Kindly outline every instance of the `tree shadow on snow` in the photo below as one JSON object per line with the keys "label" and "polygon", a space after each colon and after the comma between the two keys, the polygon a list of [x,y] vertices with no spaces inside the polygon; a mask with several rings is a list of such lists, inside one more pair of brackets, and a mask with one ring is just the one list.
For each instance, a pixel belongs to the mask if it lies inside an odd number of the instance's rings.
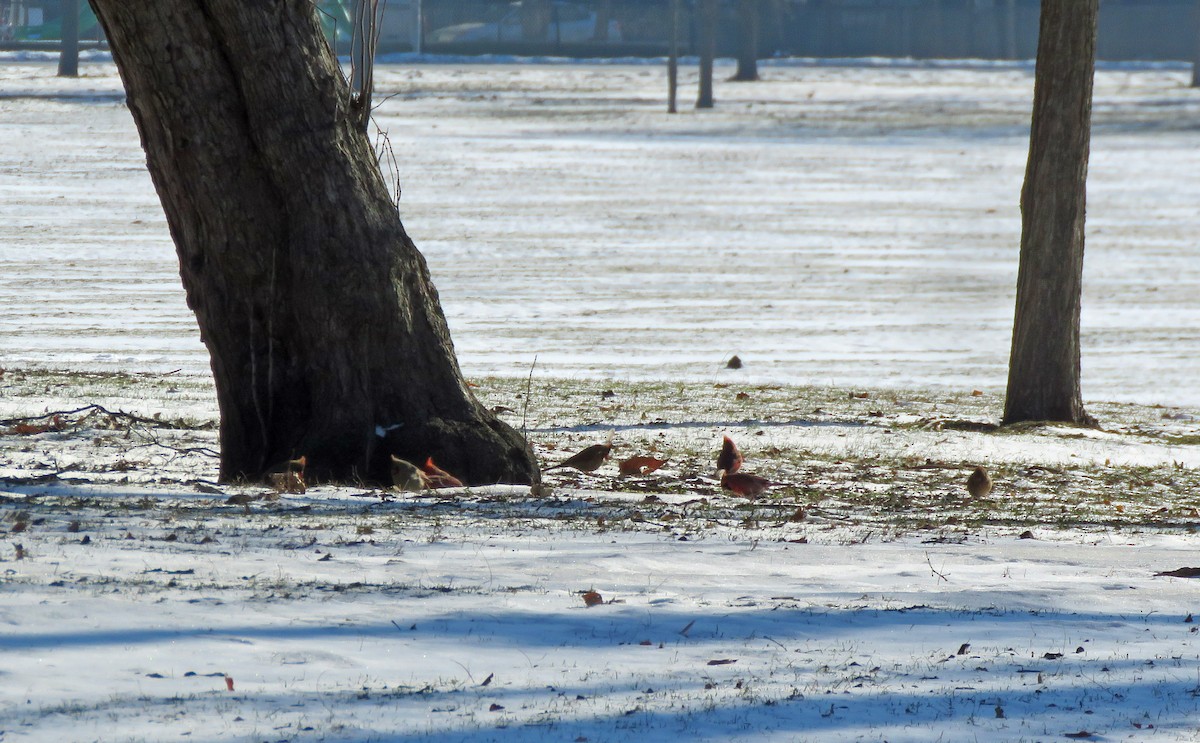
{"label": "tree shadow on snow", "polygon": [[[452,648],[472,656],[477,677],[494,672],[498,681],[486,686],[462,665],[468,679],[446,680],[444,672],[397,661],[402,684],[323,684],[323,690],[257,694],[249,687],[231,698],[264,709],[317,707],[337,710],[334,719],[352,722],[361,739],[444,741],[608,740],[627,733],[649,741],[694,738],[864,736],[868,739],[927,740],[931,732],[951,730],[951,738],[974,732],[989,738],[1060,736],[1084,731],[1123,736],[1143,725],[1163,733],[1193,731],[1200,708],[1200,681],[1181,659],[1162,658],[1163,636],[1189,638],[1189,627],[1176,617],[1093,612],[952,610],[929,607],[840,609],[760,607],[703,612],[651,606],[607,605],[558,613],[484,610],[450,611],[416,621],[306,626],[246,624],[192,628],[6,633],[0,637],[0,651],[35,651],[104,646],[180,645],[190,641],[302,641],[314,647],[332,647],[330,643],[395,640],[397,659],[435,656]],[[0,728],[17,723],[29,710],[0,711]],[[889,651],[892,641],[926,651],[918,658]],[[379,714],[380,705],[410,707],[408,713]],[[196,688],[210,691],[215,682],[201,679]],[[415,718],[423,720],[420,731],[406,728]],[[639,659],[631,669],[621,665],[631,655]],[[1082,652],[1059,646],[1081,642]],[[179,694],[161,693],[164,704]]]}

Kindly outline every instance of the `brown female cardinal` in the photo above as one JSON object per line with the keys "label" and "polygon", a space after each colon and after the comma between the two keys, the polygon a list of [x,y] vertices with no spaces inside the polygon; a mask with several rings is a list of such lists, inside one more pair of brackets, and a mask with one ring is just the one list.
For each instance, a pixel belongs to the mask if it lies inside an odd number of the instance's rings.
{"label": "brown female cardinal", "polygon": [[728,435],[723,437],[723,443],[722,448],[717,458],[717,467],[718,471],[723,471],[730,474],[736,473],[740,468],[744,460],[744,458],[737,446]]}
{"label": "brown female cardinal", "polygon": [[752,499],[764,493],[769,487],[779,484],[762,477],[747,473],[730,474],[722,470],[719,473],[721,487],[732,492],[736,495]]}
{"label": "brown female cardinal", "polygon": [[415,465],[391,454],[391,474],[393,485],[397,490],[411,492],[418,492],[424,489],[428,483],[428,477]]}
{"label": "brown female cardinal", "polygon": [[571,467],[584,472],[592,472],[599,468],[609,457],[612,449],[613,434],[610,432],[606,443],[589,446],[560,463],[547,468],[545,471],[562,467]]}
{"label": "brown female cardinal", "polygon": [[976,498],[985,497],[991,493],[993,487],[993,483],[987,471],[981,466],[977,466],[967,480],[966,484],[968,491],[971,496]]}
{"label": "brown female cardinal", "polygon": [[429,488],[436,488],[463,487],[462,481],[439,467],[434,462],[432,457],[428,457],[426,463],[421,467],[426,477]]}
{"label": "brown female cardinal", "polygon": [[306,456],[301,455],[298,459],[289,460],[271,469],[268,473],[268,481],[275,490],[284,493],[303,494],[307,491],[304,473],[307,461]]}

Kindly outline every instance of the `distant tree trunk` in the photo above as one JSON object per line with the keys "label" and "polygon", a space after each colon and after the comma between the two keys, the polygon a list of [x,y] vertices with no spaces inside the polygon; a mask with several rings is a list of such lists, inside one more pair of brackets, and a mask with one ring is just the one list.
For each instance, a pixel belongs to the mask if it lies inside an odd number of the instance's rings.
{"label": "distant tree trunk", "polygon": [[718,6],[718,0],[699,0],[699,18],[700,22],[699,45],[700,60],[699,81],[699,90],[696,109],[710,108],[714,107],[713,94],[713,66],[715,53],[716,25]]}
{"label": "distant tree trunk", "polygon": [[1196,3],[1193,9],[1193,62],[1191,87],[1200,87],[1200,3]]}
{"label": "distant tree trunk", "polygon": [[443,314],[425,262],[403,229],[337,61],[323,38],[311,0],[247,3],[242,0],[91,0],[109,40],[177,250],[184,287],[210,354],[220,412],[221,480],[257,479],[275,463],[305,454],[314,479],[387,481],[391,454],[417,462],[428,456],[469,483],[536,482],[539,472],[525,440],[476,402],[459,370]]}
{"label": "distant tree trunk", "polygon": [[1014,60],[1018,58],[1016,11],[1016,0],[1008,0],[1006,4],[1005,13],[1005,20],[1006,58]]}
{"label": "distant tree trunk", "polygon": [[678,81],[678,66],[681,4],[681,0],[670,0],[669,10],[670,14],[670,43],[668,63],[668,113],[677,113],[676,105]]}
{"label": "distant tree trunk", "polygon": [[426,24],[427,20],[424,7],[424,0],[416,0],[415,13],[415,26],[414,51],[418,54],[423,54],[425,49]]}
{"label": "distant tree trunk", "polygon": [[527,41],[543,42],[547,40],[547,32],[551,21],[552,7],[550,0],[524,0],[520,7],[520,14],[523,38]]}
{"label": "distant tree trunk", "polygon": [[57,76],[64,77],[78,77],[79,41],[79,17],[81,5],[79,0],[62,0],[61,9],[62,10],[60,57]]}
{"label": "distant tree trunk", "polygon": [[731,81],[755,81],[759,79],[757,64],[760,8],[760,0],[739,0],[738,10],[739,26],[739,40],[736,71]]}
{"label": "distant tree trunk", "polygon": [[611,0],[598,0],[596,7],[596,23],[593,34],[593,40],[600,42],[605,42],[609,41],[609,27],[611,19],[611,13],[612,7]]}
{"label": "distant tree trunk", "polygon": [[1084,412],[1080,389],[1080,312],[1083,264],[1086,191],[1098,0],[1042,0],[1029,155],[1021,199],[1022,227],[1015,319],[1003,423],[1046,420],[1093,424],[1094,420]]}

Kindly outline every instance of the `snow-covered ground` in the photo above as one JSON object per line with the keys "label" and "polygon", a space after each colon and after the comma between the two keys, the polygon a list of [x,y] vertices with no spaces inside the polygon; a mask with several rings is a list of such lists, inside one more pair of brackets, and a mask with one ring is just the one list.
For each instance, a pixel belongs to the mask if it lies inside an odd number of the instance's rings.
{"label": "snow-covered ground", "polygon": [[[1200,737],[1195,585],[1152,573],[1195,557],[1195,538],[1102,535],[1032,540],[983,534],[962,544],[924,544],[918,539],[856,545],[796,543],[781,539],[695,538],[568,526],[528,513],[493,524],[477,513],[477,504],[424,504],[422,519],[393,503],[322,493],[252,517],[204,498],[174,499],[155,493],[149,509],[133,498],[67,498],[36,531],[41,532],[25,561],[7,563],[0,640],[0,723],[6,740],[496,740],[509,741],[732,740],[875,741],[1056,740],[1083,732],[1089,740],[1195,740]],[[581,593],[598,591],[605,603],[587,608]],[[597,515],[581,501],[579,519]]]}
{"label": "snow-covered ground", "polygon": [[[746,361],[745,378],[763,382],[1003,389],[1009,347],[1020,223],[1018,201],[1026,153],[1032,78],[1030,65],[766,65],[761,84],[718,83],[715,111],[693,111],[694,76],[685,68],[679,115],[666,115],[664,70],[654,65],[405,64],[380,67],[378,122],[388,130],[400,165],[402,217],[433,269],[465,371],[474,375],[522,376],[534,360],[550,376],[710,379],[731,353]],[[3,351],[7,364],[204,372],[208,364],[180,290],[172,247],[112,65],[85,63],[80,80],[59,81],[50,62],[0,63],[0,283]],[[1187,68],[1117,66],[1098,72],[1089,204],[1083,328],[1084,397],[1172,404],[1199,402],[1200,262],[1193,260],[1200,227],[1200,91],[1189,88]]]}
{"label": "snow-covered ground", "polygon": [[[1200,100],[1180,67],[1108,67],[1098,74],[1084,315],[1085,395],[1107,429],[986,433],[998,415],[1011,317],[1031,76],[1029,65],[775,64],[759,85],[717,84],[718,109],[706,112],[663,113],[664,71],[652,65],[394,63],[380,68],[380,114],[401,163],[403,219],[433,267],[463,364],[487,404],[520,425],[548,464],[614,430],[618,455],[654,453],[670,463],[645,478],[554,471],[548,497],[504,486],[416,496],[326,485],[275,499],[256,486],[217,486],[208,364],[182,297],[169,238],[112,65],[88,63],[80,80],[58,80],[46,61],[0,60],[0,576],[0,741],[597,741],[650,740],[909,741],[1200,740],[1200,657],[1195,579],[1159,574],[1200,565],[1200,413],[1195,235],[1200,234]],[[722,494],[712,477],[712,457],[723,433],[741,442],[750,468],[787,484],[753,504]],[[986,464],[998,480],[991,498],[969,499],[961,483],[974,464]],[[738,372],[721,369],[733,352],[747,362]],[[13,419],[104,405],[33,422]]]}

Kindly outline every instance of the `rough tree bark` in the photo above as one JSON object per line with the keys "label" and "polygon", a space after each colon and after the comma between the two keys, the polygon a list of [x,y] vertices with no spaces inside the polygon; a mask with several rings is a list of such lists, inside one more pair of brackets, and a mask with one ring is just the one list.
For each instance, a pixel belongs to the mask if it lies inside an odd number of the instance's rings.
{"label": "rough tree bark", "polygon": [[309,476],[322,480],[386,481],[390,454],[421,462],[427,455],[469,483],[535,482],[539,474],[531,451],[520,435],[496,419],[475,400],[459,371],[446,324],[424,260],[404,231],[338,64],[324,41],[311,0],[248,3],[243,0],[91,0],[108,37],[178,253],[184,287],[210,354],[221,417],[221,479],[257,478],[280,461],[306,454]]}
{"label": "rough tree bark", "polygon": [[731,81],[757,81],[759,77],[757,64],[760,9],[760,0],[739,0],[738,11],[739,33],[737,61],[737,67]]}
{"label": "rough tree bark", "polygon": [[698,42],[700,59],[699,64],[699,78],[698,95],[696,109],[713,108],[714,104],[713,93],[713,68],[716,40],[716,27],[718,8],[718,0],[699,0],[699,27]]}
{"label": "rough tree bark", "polygon": [[1086,193],[1098,0],[1042,0],[1030,145],[1024,185],[1021,196],[1022,230],[1015,319],[1003,423],[1042,420],[1095,424],[1083,407],[1080,389],[1080,321]]}

